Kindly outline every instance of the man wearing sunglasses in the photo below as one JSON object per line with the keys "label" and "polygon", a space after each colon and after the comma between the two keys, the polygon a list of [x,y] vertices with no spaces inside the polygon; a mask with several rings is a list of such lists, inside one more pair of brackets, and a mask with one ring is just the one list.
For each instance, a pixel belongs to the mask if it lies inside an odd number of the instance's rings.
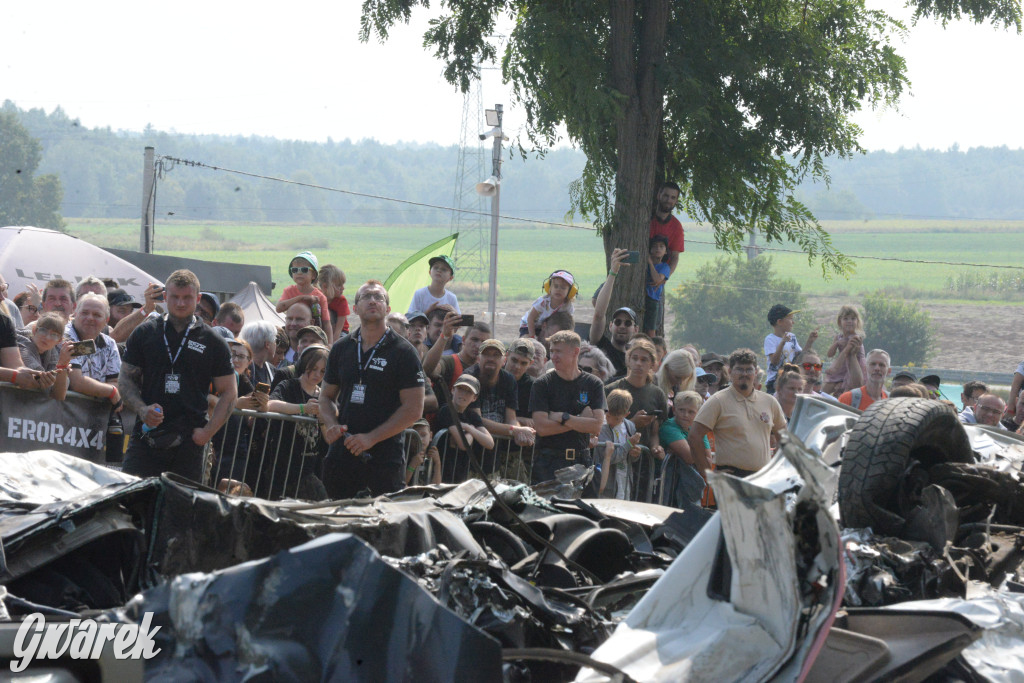
{"label": "man wearing sunglasses", "polygon": [[626,347],[629,341],[638,331],[636,313],[627,307],[618,308],[613,314],[606,332],[605,327],[606,311],[608,307],[617,275],[629,250],[615,248],[612,253],[609,273],[597,296],[590,332],[590,341],[605,353],[615,368],[615,379],[626,376]]}
{"label": "man wearing sunglasses", "polygon": [[[838,401],[834,396],[827,394],[821,392],[823,363],[820,357],[814,350],[806,349],[797,356],[796,362],[800,367],[802,376],[805,380],[805,389],[804,393],[830,402],[837,403]],[[859,367],[857,370],[859,376]]]}

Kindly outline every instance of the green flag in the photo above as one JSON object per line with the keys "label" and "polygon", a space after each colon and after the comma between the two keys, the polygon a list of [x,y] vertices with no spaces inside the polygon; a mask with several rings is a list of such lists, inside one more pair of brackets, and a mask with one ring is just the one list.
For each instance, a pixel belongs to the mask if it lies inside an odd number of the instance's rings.
{"label": "green flag", "polygon": [[430,258],[441,255],[451,257],[459,233],[454,233],[423,248],[408,257],[393,271],[384,284],[389,296],[391,310],[398,312],[405,313],[410,305],[416,290],[430,284],[429,267],[428,263]]}

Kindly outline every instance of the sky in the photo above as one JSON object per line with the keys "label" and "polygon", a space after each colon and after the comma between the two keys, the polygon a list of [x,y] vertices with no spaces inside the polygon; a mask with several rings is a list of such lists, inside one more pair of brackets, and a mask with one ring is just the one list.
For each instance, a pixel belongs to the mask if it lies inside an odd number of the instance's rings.
{"label": "sky", "polygon": [[[0,29],[0,100],[10,100],[22,108],[62,109],[85,126],[140,131],[148,124],[159,130],[206,134],[255,135],[314,141],[372,138],[385,143],[404,142],[458,144],[462,133],[463,96],[442,78],[440,62],[421,46],[428,12],[415,12],[412,25],[395,27],[386,43],[358,41],[360,3],[355,0],[279,3],[202,2],[146,3],[105,0],[95,3],[6,1]],[[898,51],[906,57],[912,90],[903,96],[899,111],[863,112],[854,119],[863,129],[862,145],[870,150],[920,146],[927,148],[994,146],[1024,147],[1024,131],[1019,114],[1024,97],[1020,84],[1024,67],[1024,37],[986,25],[951,23],[945,30],[929,21],[912,28]],[[497,69],[483,73],[481,91],[484,107],[505,104],[505,131],[511,138],[523,128],[524,116],[514,105]]]}

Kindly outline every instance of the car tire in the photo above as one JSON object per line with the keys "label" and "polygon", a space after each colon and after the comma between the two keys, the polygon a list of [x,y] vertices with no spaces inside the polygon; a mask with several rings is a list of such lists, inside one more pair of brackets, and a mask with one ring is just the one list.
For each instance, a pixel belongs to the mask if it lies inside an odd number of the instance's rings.
{"label": "car tire", "polygon": [[844,527],[853,528],[871,527],[876,534],[898,535],[903,527],[908,506],[908,487],[919,490],[928,484],[926,470],[934,464],[950,462],[975,462],[969,439],[955,412],[946,405],[930,399],[912,398],[895,398],[876,401],[866,410],[851,430],[843,455],[838,487],[841,520]]}

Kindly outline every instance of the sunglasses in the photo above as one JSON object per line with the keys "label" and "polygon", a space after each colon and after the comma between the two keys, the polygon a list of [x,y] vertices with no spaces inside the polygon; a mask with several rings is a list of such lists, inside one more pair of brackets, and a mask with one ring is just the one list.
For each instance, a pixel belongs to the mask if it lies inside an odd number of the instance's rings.
{"label": "sunglasses", "polygon": [[822,363],[814,363],[804,362],[802,365],[803,369],[809,371],[813,370],[820,371],[823,367]]}
{"label": "sunglasses", "polygon": [[292,267],[288,270],[291,274],[302,273],[307,273],[314,269],[309,266],[301,266],[299,267]]}
{"label": "sunglasses", "polygon": [[25,305],[21,307],[21,310],[27,311],[30,313],[37,313],[39,309],[36,306],[32,305]]}
{"label": "sunglasses", "polygon": [[594,372],[594,368],[592,367],[580,365],[579,368],[582,371],[593,374]]}
{"label": "sunglasses", "polygon": [[717,376],[711,374],[707,374],[697,378],[696,380],[698,383],[711,384],[718,380]]}
{"label": "sunglasses", "polygon": [[631,319],[614,319],[613,324],[617,327],[623,326],[626,327],[632,327],[634,323]]}

